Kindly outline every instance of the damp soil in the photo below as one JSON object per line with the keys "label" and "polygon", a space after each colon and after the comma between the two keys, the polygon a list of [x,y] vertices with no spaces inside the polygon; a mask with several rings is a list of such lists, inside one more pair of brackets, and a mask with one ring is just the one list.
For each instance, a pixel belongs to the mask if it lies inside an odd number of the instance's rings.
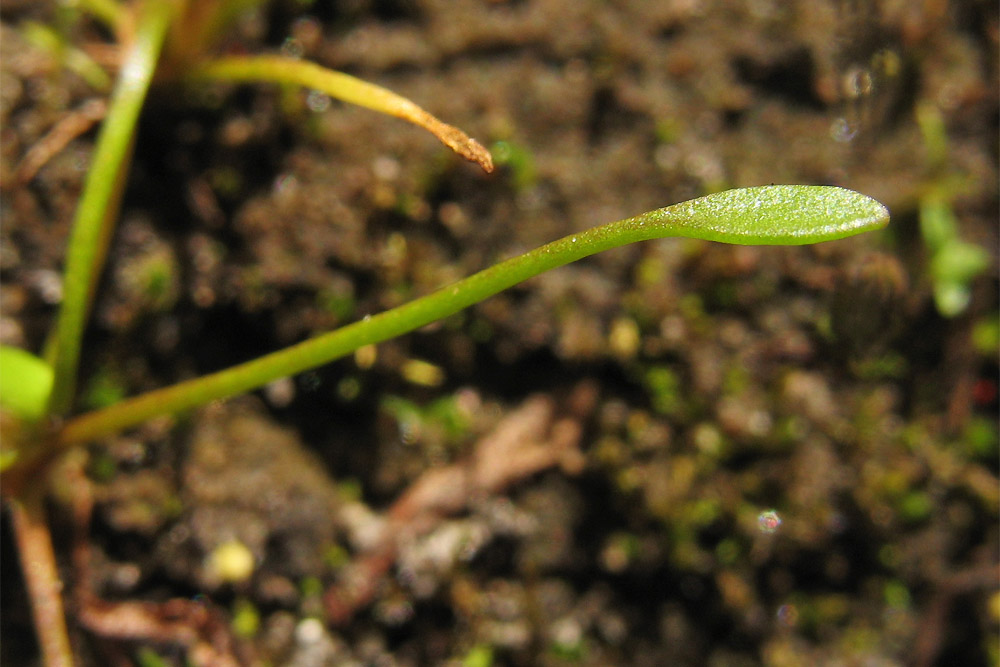
{"label": "damp soil", "polygon": [[[744,248],[675,239],[614,250],[543,275],[436,325],[240,398],[91,445],[86,467],[96,505],[87,537],[90,571],[80,573],[69,561],[71,514],[54,502],[52,519],[64,577],[110,603],[194,601],[220,620],[227,655],[245,663],[280,665],[605,665],[994,664],[998,654],[997,307],[997,9],[993,2],[654,2],[355,0],[343,3],[276,3],[241,22],[226,49],[295,53],[398,91],[491,147],[499,167],[491,176],[453,156],[422,131],[397,120],[312,95],[265,86],[153,90],[141,123],[130,181],[86,342],[80,410],[225,367],[409,300],[507,257],[578,230],[725,188],[783,182],[841,184],[880,198],[893,214],[886,231],[809,248]],[[68,143],[23,184],[16,169],[63,115],[102,95],[21,37],[25,20],[57,21],[46,2],[1,5],[2,220],[0,340],[38,352],[55,316],[66,237],[93,146],[93,130]],[[968,306],[947,318],[935,302],[931,250],[920,230],[920,211],[940,191],[963,240],[987,251],[990,267],[968,280]],[[192,644],[140,632],[118,639],[83,622],[71,601],[69,625],[82,663],[199,661]],[[7,518],[3,518],[3,664],[36,664],[37,652]],[[80,45],[101,39],[86,26],[69,31]]]}

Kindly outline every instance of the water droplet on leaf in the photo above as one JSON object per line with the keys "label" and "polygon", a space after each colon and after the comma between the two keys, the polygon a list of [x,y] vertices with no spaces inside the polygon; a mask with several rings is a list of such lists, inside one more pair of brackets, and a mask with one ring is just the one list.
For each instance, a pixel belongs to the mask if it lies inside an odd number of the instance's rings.
{"label": "water droplet on leaf", "polygon": [[331,104],[331,100],[329,96],[317,90],[313,90],[308,93],[306,100],[306,105],[312,112],[320,113],[327,110]]}

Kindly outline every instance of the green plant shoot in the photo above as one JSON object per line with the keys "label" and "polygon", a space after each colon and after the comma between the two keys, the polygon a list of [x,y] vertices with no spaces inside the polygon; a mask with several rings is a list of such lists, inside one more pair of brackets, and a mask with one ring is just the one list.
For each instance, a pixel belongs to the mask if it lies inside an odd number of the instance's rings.
{"label": "green plant shoot", "polygon": [[59,440],[62,445],[86,442],[137,424],[157,415],[174,413],[254,389],[282,377],[293,375],[342,357],[365,345],[385,341],[450,315],[536,275],[596,253],[633,242],[668,237],[685,237],[745,245],[798,245],[838,239],[885,226],[889,214],[883,204],[856,192],[831,186],[775,185],[725,191],[607,224],[563,238],[503,262],[404,305],[240,365],[161,389],[73,419],[62,429]]}

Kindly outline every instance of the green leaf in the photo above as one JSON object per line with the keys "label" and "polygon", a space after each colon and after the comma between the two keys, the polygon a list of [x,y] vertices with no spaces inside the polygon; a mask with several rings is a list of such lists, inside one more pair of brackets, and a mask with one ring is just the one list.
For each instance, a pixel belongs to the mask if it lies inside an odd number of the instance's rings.
{"label": "green leaf", "polygon": [[919,212],[919,222],[922,235],[926,244],[931,250],[935,251],[957,236],[956,222],[950,204],[937,194],[931,194],[921,200]]}
{"label": "green leaf", "polygon": [[235,82],[268,82],[298,85],[321,92],[340,100],[403,119],[427,130],[460,156],[478,164],[488,173],[493,171],[493,160],[489,151],[462,131],[441,121],[408,99],[384,88],[341,72],[327,69],[314,63],[283,56],[227,56],[197,65],[185,74],[191,80],[215,80]]}
{"label": "green leaf", "polygon": [[652,218],[673,227],[672,235],[743,245],[800,245],[838,239],[885,226],[890,218],[886,207],[877,201],[857,192],[837,187],[798,185],[774,185],[728,190],[665,208],[637,218]]}
{"label": "green leaf", "polygon": [[8,346],[0,346],[0,405],[25,420],[34,421],[43,416],[53,383],[53,372],[51,367],[39,358],[24,350]]}
{"label": "green leaf", "polygon": [[60,432],[60,445],[87,441],[132,426],[156,415],[175,413],[254,389],[277,379],[309,370],[349,354],[363,346],[388,340],[453,314],[533,276],[605,250],[639,241],[679,236],[739,244],[793,245],[833,240],[880,228],[888,223],[888,212],[882,204],[862,194],[836,187],[776,185],[721,192],[573,234],[507,260],[409,303],[236,366],[148,393],[70,420]]}
{"label": "green leaf", "polygon": [[986,250],[976,245],[953,238],[941,247],[931,260],[931,273],[934,279],[958,283],[965,285],[987,268],[989,263],[989,256]]}
{"label": "green leaf", "polygon": [[971,284],[974,278],[987,268],[989,263],[988,253],[982,248],[954,237],[942,245],[933,256],[930,263],[930,272],[933,282],[935,302],[939,312],[945,317],[954,317],[964,312],[971,299]]}

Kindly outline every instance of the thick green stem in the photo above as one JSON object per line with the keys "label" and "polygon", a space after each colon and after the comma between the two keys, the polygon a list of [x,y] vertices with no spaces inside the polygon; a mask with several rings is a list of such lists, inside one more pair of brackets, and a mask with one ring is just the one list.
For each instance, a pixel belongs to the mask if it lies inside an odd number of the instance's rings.
{"label": "thick green stem", "polygon": [[49,347],[49,359],[54,369],[54,384],[48,407],[49,414],[66,413],[72,405],[83,332],[91,303],[102,268],[117,215],[128,167],[137,120],[155,70],[161,48],[173,14],[174,4],[168,0],[147,0],[143,5],[135,37],[122,68],[96,146],[82,197],[77,210],[70,239],[63,284],[63,299],[54,336]]}
{"label": "thick green stem", "polygon": [[153,416],[174,413],[254,389],[282,377],[293,375],[345,356],[362,346],[388,340],[450,315],[540,273],[596,253],[633,242],[672,236],[683,236],[739,244],[802,244],[836,239],[881,227],[888,222],[888,212],[879,202],[849,190],[819,186],[767,186],[719,193],[595,228],[566,237],[496,265],[404,305],[229,369],[167,387],[73,419],[63,427],[58,440],[64,445],[92,440],[137,424]]}

